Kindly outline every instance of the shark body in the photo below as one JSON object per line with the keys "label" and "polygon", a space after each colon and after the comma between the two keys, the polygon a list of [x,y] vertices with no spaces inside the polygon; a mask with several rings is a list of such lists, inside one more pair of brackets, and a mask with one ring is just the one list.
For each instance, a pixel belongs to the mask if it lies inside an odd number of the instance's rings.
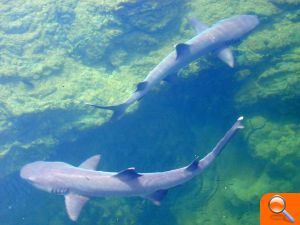
{"label": "shark body", "polygon": [[221,153],[225,146],[235,134],[237,130],[243,128],[242,121],[244,117],[240,117],[217,144],[213,150],[200,160],[197,157],[192,163],[187,166],[173,170],[163,172],[147,173],[137,173],[134,168],[129,168],[120,172],[111,172],[95,171],[100,159],[99,155],[93,156],[82,163],[79,167],[75,167],[69,164],[62,162],[51,162],[39,161],[27,164],[20,170],[20,176],[35,187],[42,190],[52,193],[64,195],[67,212],[71,220],[76,221],[82,208],[90,197],[107,197],[111,196],[122,197],[139,196],[150,200],[155,204],[159,205],[169,189],[184,183],[196,176],[212,163],[217,156]]}
{"label": "shark body", "polygon": [[110,110],[114,111],[110,121],[119,120],[124,114],[126,110],[130,105],[139,100],[149,92],[149,90],[163,80],[167,80],[170,77],[175,74],[181,69],[196,59],[208,53],[213,52],[223,61],[231,67],[234,67],[234,59],[231,51],[228,46],[239,42],[249,34],[259,23],[257,16],[253,15],[239,15],[223,20],[222,20],[210,27],[193,18],[189,18],[189,21],[198,34],[193,38],[184,43],[180,43],[175,46],[175,50],[168,55],[151,71],[149,73],[145,79],[137,85],[136,91],[122,104],[111,106],[104,106],[92,104],[87,104],[97,108]]}

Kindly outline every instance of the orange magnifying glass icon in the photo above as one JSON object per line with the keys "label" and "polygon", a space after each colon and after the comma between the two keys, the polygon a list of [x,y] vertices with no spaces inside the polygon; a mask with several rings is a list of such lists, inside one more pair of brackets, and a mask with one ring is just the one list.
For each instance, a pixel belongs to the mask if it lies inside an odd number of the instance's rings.
{"label": "orange magnifying glass icon", "polygon": [[286,202],[284,198],[279,195],[274,195],[269,201],[269,207],[270,211],[276,214],[283,213],[290,222],[294,223],[295,221],[295,219],[285,210],[286,208]]}

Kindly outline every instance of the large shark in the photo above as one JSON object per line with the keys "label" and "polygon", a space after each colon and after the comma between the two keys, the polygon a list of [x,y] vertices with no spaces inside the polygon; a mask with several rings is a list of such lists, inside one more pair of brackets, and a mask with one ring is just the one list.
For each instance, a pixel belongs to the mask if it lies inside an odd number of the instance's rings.
{"label": "large shark", "polygon": [[215,54],[232,68],[234,65],[234,59],[231,51],[228,46],[239,42],[249,34],[259,23],[257,16],[253,15],[239,15],[223,20],[222,20],[210,27],[193,18],[189,18],[189,22],[195,29],[198,34],[193,38],[184,43],[175,44],[175,50],[165,57],[147,76],[142,82],[138,83],[136,90],[124,103],[118,105],[108,106],[104,106],[87,103],[89,105],[102,109],[112,110],[114,112],[110,120],[113,121],[120,119],[124,114],[127,108],[136,101],[140,100],[144,95],[148,93],[151,88],[163,80],[167,80],[188,64],[201,56],[211,52]]}
{"label": "large shark", "polygon": [[155,204],[159,205],[169,189],[184,183],[196,176],[212,163],[239,128],[243,128],[242,121],[244,117],[240,117],[217,144],[211,152],[206,155],[203,159],[196,158],[192,163],[187,166],[177,169],[164,172],[146,173],[137,173],[134,168],[129,168],[119,172],[111,172],[95,171],[100,159],[99,155],[93,156],[82,163],[79,167],[75,167],[69,164],[61,162],[51,162],[39,161],[27,164],[21,169],[20,174],[21,177],[37,188],[51,193],[60,194],[65,196],[65,203],[68,215],[71,220],[76,221],[82,208],[90,197],[123,196],[139,196],[150,200]]}

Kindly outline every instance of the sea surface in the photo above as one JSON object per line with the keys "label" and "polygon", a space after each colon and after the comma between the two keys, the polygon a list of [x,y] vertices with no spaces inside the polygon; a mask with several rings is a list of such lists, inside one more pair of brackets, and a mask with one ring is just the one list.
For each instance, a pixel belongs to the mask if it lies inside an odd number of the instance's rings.
{"label": "sea surface", "polygon": [[[300,0],[292,0],[100,0],[0,0],[0,225],[177,225],[259,225],[259,202],[262,195],[269,192],[299,192],[300,182],[299,168],[300,154]],[[244,116],[244,129],[239,132],[213,164],[197,177],[185,184],[170,190],[159,208],[143,198],[92,198],[84,208],[77,222],[72,222],[66,214],[63,197],[38,190],[20,178],[19,172],[23,165],[37,160],[60,161],[77,166],[90,156],[101,154],[101,160],[97,170],[110,171],[120,171],[133,166],[139,172],[159,172],[186,166],[197,156],[202,157],[211,150],[239,116]],[[90,107],[84,103],[108,105],[120,104],[134,92],[136,87],[159,62],[174,49],[174,45],[184,42],[197,35],[187,21],[187,16],[196,18],[209,26],[223,19],[242,14],[253,14],[258,16],[260,23],[256,30],[239,43],[231,46],[235,60],[235,67],[231,68],[218,59],[214,53],[203,56],[178,72],[178,79],[174,82],[162,82],[129,109],[124,117],[113,123],[109,123],[111,112]]]}

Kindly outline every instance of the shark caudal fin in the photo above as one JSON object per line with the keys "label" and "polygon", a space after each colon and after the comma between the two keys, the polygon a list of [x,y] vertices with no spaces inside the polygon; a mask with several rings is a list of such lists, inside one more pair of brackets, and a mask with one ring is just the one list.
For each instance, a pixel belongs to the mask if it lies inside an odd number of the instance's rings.
{"label": "shark caudal fin", "polygon": [[203,159],[199,160],[199,158],[196,158],[191,164],[186,167],[186,170],[191,171],[192,173],[192,171],[200,169],[200,171],[204,169],[211,164],[222,151],[229,142],[233,137],[238,130],[244,128],[243,124],[242,126],[243,117],[239,117],[232,127],[228,130],[224,136],[217,144],[212,151],[207,154]]}
{"label": "shark caudal fin", "polygon": [[[78,218],[82,209],[87,202],[88,202],[89,198],[85,196],[79,195],[74,193],[70,193],[66,195],[65,196],[65,204],[67,213],[69,217],[72,221],[76,221]],[[89,158],[85,161],[79,165],[79,168],[91,170],[96,170],[96,166],[97,167],[100,160],[100,155],[96,155]]]}
{"label": "shark caudal fin", "polygon": [[198,166],[199,166],[201,170],[205,168],[211,164],[214,160],[222,151],[229,142],[233,137],[239,129],[243,129],[244,127],[242,124],[243,119],[244,119],[242,115],[241,117],[239,117],[232,127],[228,130],[224,136],[217,144],[211,152],[207,154],[204,158],[200,160]]}
{"label": "shark caudal fin", "polygon": [[118,120],[124,115],[127,108],[127,104],[125,103],[119,105],[109,106],[104,106],[98,105],[87,103],[85,104],[91,106],[92,106],[96,108],[107,110],[109,110],[113,111],[113,114],[109,122],[113,122]]}

